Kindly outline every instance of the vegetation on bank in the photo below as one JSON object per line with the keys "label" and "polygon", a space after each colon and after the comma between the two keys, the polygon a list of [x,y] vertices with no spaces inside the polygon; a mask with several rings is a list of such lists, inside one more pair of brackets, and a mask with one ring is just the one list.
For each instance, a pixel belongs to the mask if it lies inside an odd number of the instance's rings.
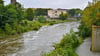
{"label": "vegetation on bank", "polygon": [[58,43],[54,45],[54,47],[55,49],[48,53],[45,53],[41,56],[78,56],[75,51],[78,46],[82,43],[82,39],[77,36],[76,35],[73,31],[70,31],[70,33],[68,33],[62,37],[64,38]]}
{"label": "vegetation on bank", "polygon": [[60,15],[60,19],[65,20],[67,20],[68,16],[68,13],[61,13]]}
{"label": "vegetation on bank", "polygon": [[[34,9],[30,8],[24,9],[21,4],[17,2],[14,4],[4,5],[4,1],[2,0],[0,0],[0,36],[3,35],[3,36],[6,35],[13,35],[18,34],[29,31],[34,30],[38,30],[41,26],[46,25],[53,25],[54,24],[66,22],[72,21],[74,20],[68,20],[64,19],[66,20],[52,19],[54,20],[50,19],[48,20],[45,16],[47,15],[47,11],[51,9],[50,8],[44,9],[40,8]],[[66,16],[62,16],[62,17],[67,18]]]}
{"label": "vegetation on bank", "polygon": [[83,11],[82,10],[77,8],[78,9],[69,9],[68,13],[70,18],[71,17],[79,16],[79,13],[81,17]]}
{"label": "vegetation on bank", "polygon": [[92,36],[91,35],[91,31],[92,25],[95,25],[100,26],[100,1],[95,2],[95,1],[91,3],[89,3],[89,5],[84,9],[82,17],[81,24],[79,27],[79,35],[85,38],[88,37]]}
{"label": "vegetation on bank", "polygon": [[[55,45],[54,46],[55,49],[48,53],[44,53],[43,56],[78,56],[75,52],[76,48],[82,43],[82,39],[86,38],[87,37],[91,36],[91,29],[92,25],[100,26],[100,1],[96,1],[98,2],[93,2],[87,6],[84,10],[82,14],[82,18],[81,23],[79,27],[79,32],[78,33],[80,37],[80,38],[77,36],[76,35],[74,32],[67,33],[60,42]],[[70,15],[74,15],[72,14],[74,13],[70,14]]]}

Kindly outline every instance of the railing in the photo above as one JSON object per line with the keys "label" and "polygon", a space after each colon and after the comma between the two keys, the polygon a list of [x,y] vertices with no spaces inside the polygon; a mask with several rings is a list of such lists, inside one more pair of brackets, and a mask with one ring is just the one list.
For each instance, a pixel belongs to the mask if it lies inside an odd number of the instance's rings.
{"label": "railing", "polygon": [[92,29],[92,51],[100,51],[100,26],[94,26],[93,24]]}

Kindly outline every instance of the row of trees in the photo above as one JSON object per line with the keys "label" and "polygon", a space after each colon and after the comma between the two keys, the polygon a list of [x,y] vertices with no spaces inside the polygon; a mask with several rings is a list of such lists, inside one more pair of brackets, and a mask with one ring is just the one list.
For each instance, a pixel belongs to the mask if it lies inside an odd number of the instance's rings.
{"label": "row of trees", "polygon": [[51,8],[38,8],[36,9],[35,10],[35,16],[42,16],[40,15],[44,16],[47,16],[48,14],[48,10],[51,10]]}
{"label": "row of trees", "polygon": [[[40,23],[44,23],[42,24],[49,22],[47,23],[51,25],[56,23],[52,21],[52,22],[47,21],[45,17],[43,17],[47,15],[47,11],[51,9],[49,8],[45,9],[39,8],[35,9],[31,8],[26,8],[28,9],[23,8],[20,3],[16,2],[15,4],[10,4],[5,6],[3,0],[0,0],[0,33],[5,34],[14,34],[26,32],[32,30],[37,30],[43,25]],[[64,13],[63,15],[65,16]],[[63,19],[63,16],[62,17]],[[36,20],[33,20],[34,19]]]}
{"label": "row of trees", "polygon": [[74,17],[79,14],[83,15],[82,14],[82,10],[80,9],[69,9],[68,14],[69,12],[69,17]]}
{"label": "row of trees", "polygon": [[91,35],[91,27],[92,25],[96,25],[100,26],[100,1],[95,2],[97,3],[92,2],[90,6],[89,4],[84,10],[83,13],[82,20],[81,24],[79,28],[80,32],[79,30],[79,35],[81,35],[83,37],[87,37]]}
{"label": "row of trees", "polygon": [[[27,18],[29,18],[29,20],[32,20],[33,17],[36,16],[34,17],[39,16],[47,16],[48,14],[48,10],[51,10],[51,8],[36,8],[38,9],[33,8],[30,8],[26,9],[26,11],[28,14]],[[82,14],[82,10],[80,9],[70,9],[69,8],[68,13],[62,13],[58,16],[60,16],[60,19],[65,20],[69,17],[74,17],[79,14]],[[32,12],[34,13],[31,13]]]}
{"label": "row of trees", "polygon": [[[20,3],[16,2],[15,4],[10,4],[5,6],[3,0],[0,0],[0,33],[11,34],[19,33],[24,32],[31,30],[33,29],[31,28],[36,29],[40,29],[38,28],[42,25],[39,23],[45,23],[46,22],[46,18],[43,16],[47,16],[48,12],[48,10],[52,9],[50,8],[36,8],[38,9],[28,8],[26,9],[22,7]],[[62,20],[66,20],[68,18],[68,14],[61,13],[60,17]],[[34,22],[34,24],[32,24],[34,18],[35,19],[38,21]],[[36,26],[37,24],[38,26],[39,27]]]}
{"label": "row of trees", "polygon": [[40,17],[43,16],[47,16],[48,14],[48,10],[52,9],[50,8],[38,8],[36,9],[32,8],[28,8],[24,11],[26,11],[26,18],[29,20],[33,20],[33,18],[38,18],[39,15]]}
{"label": "row of trees", "polygon": [[[65,20],[72,17],[73,18],[75,18],[77,16],[78,17],[82,15],[82,10],[80,9],[70,9],[69,8],[68,13],[62,13],[58,16],[60,16],[60,19]],[[79,16],[79,14],[80,14],[80,15]]]}
{"label": "row of trees", "polygon": [[68,13],[62,13],[59,15],[61,20],[66,20],[68,17]]}
{"label": "row of trees", "polygon": [[[4,25],[5,27],[6,23],[11,24],[15,22],[16,21],[18,23],[22,20],[24,19],[24,14],[23,16],[24,12],[22,10],[21,5],[18,3],[14,4],[16,5],[9,4],[11,5],[4,6],[3,1],[0,5],[0,28],[4,29]],[[1,1],[3,0],[0,0]]]}

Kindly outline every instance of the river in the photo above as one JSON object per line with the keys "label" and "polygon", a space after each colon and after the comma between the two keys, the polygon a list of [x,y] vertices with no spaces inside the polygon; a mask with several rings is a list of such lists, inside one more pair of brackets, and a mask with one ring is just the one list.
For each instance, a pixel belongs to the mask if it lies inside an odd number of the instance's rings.
{"label": "river", "polygon": [[6,39],[4,39],[1,41],[0,42],[0,56],[41,56],[41,53],[44,52],[49,52],[49,51],[54,49],[52,46],[56,43],[57,43],[62,39],[63,35],[70,31],[71,27],[74,31],[78,31],[77,27],[79,26],[79,22],[66,22],[68,23],[63,23],[57,24],[50,26],[45,26],[41,27],[38,31],[32,31],[24,33],[20,36],[14,37],[10,37]]}

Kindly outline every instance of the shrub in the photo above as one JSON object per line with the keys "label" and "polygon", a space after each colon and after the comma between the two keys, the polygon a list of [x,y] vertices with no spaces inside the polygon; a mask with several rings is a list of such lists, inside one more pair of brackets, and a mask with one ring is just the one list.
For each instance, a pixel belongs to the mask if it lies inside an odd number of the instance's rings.
{"label": "shrub", "polygon": [[45,23],[46,22],[46,18],[43,16],[38,16],[37,18],[40,23]]}
{"label": "shrub", "polygon": [[80,27],[79,25],[79,29],[80,29],[78,33],[81,37],[85,38],[90,36],[91,34],[91,28],[85,27],[87,26],[83,23],[81,23]]}
{"label": "shrub", "polygon": [[36,21],[34,21],[32,25],[33,26],[33,30],[37,30],[40,29],[41,25],[42,26],[40,22]]}
{"label": "shrub", "polygon": [[5,28],[6,33],[8,34],[12,34],[12,29],[10,25],[11,24],[6,23]]}
{"label": "shrub", "polygon": [[75,49],[82,43],[82,40],[76,36],[74,32],[72,30],[69,34],[68,32],[59,43],[55,45],[54,46],[55,49],[52,51],[46,54],[45,52],[43,55],[44,56],[79,56],[75,53]]}
{"label": "shrub", "polygon": [[65,20],[68,18],[68,13],[61,13],[60,15],[60,19]]}

